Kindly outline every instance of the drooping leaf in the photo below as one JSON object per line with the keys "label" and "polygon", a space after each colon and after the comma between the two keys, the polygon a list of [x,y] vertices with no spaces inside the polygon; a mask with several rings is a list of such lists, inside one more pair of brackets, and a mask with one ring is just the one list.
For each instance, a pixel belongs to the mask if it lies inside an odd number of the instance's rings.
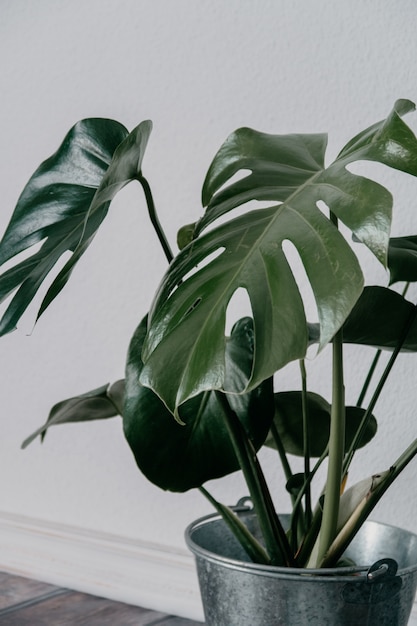
{"label": "drooping leaf", "polygon": [[[299,456],[304,456],[304,436],[302,406],[302,396],[301,391],[275,393],[275,413],[274,422],[284,448],[287,453]],[[310,456],[315,457],[320,457],[327,447],[330,430],[331,406],[324,398],[312,392],[307,392],[307,410],[310,445]],[[346,411],[345,449],[348,449],[362,420],[365,410],[358,407],[347,406]],[[359,447],[366,445],[376,434],[377,426],[375,418],[371,415]],[[266,446],[276,448],[275,440],[270,433],[265,442]],[[289,486],[293,488],[293,483]]]}
{"label": "drooping leaf", "polygon": [[[191,399],[181,407],[180,417],[184,424],[179,424],[154,392],[140,384],[140,376],[143,365],[141,358],[142,345],[146,334],[146,317],[139,326],[132,339],[129,351],[126,372],[126,398],[123,412],[124,432],[139,467],[147,478],[162,488],[174,491],[184,491],[201,485],[208,480],[222,476],[239,469],[215,392],[205,392]],[[228,398],[231,406],[238,416],[257,449],[263,444],[273,417],[273,397],[272,380],[268,379],[250,393],[239,395],[230,394]],[[228,389],[238,388],[250,374],[253,357],[253,327],[250,318],[244,318],[235,325],[227,342],[226,359]]]}
{"label": "drooping leaf", "polygon": [[64,253],[70,252],[71,256],[50,286],[38,312],[38,318],[66,284],[75,265],[90,244],[107,213],[109,205],[115,194],[130,181],[136,178],[140,172],[143,157],[151,129],[151,122],[144,122],[130,133],[118,122],[106,119],[93,118],[79,121],[69,132],[58,150],[37,169],[23,190],[0,245],[0,266],[20,253],[43,241],[40,249],[5,271],[0,277],[0,302],[17,290],[0,322],[0,336],[13,330],[45,279]]}
{"label": "drooping leaf", "polygon": [[417,281],[417,236],[404,236],[390,239],[388,255],[388,265],[390,272],[390,284],[401,281],[408,282],[413,282]]}
{"label": "drooping leaf", "polygon": [[[367,345],[385,349],[392,349],[396,347],[410,318],[416,311],[415,306],[404,297],[390,289],[378,286],[374,286],[365,288],[343,327],[343,334],[344,342]],[[403,351],[417,351],[417,322],[414,321],[403,344]]]}
{"label": "drooping leaf", "polygon": [[112,384],[107,384],[101,387],[78,396],[67,399],[56,404],[51,410],[47,420],[44,425],[39,428],[26,439],[22,444],[22,448],[26,448],[31,442],[39,436],[43,440],[49,427],[54,425],[88,421],[110,418],[121,414],[124,400],[124,380],[120,380]]}
{"label": "drooping leaf", "polygon": [[[400,101],[388,118],[359,135],[343,149],[338,158],[328,168],[324,166],[325,137],[314,135],[267,135],[248,129],[237,130],[218,152],[210,168],[203,190],[203,198],[209,205],[197,232],[235,207],[254,199],[281,201],[279,205],[247,212],[198,237],[182,250],[168,270],[156,295],[150,314],[150,326],[143,354],[145,364],[141,377],[142,383],[154,390],[174,414],[182,403],[206,389],[225,389],[225,324],[227,307],[234,293],[241,287],[247,291],[253,313],[256,349],[252,372],[244,391],[252,388],[290,361],[304,357],[308,341],[308,329],[301,296],[282,246],[287,239],[295,246],[306,271],[316,302],[320,326],[320,347],[324,346],[342,325],[363,290],[363,278],[356,256],[332,222],[319,209],[317,204],[321,199],[341,221],[385,263],[387,254],[392,202],[391,194],[377,183],[349,172],[346,166],[357,160],[374,160],[417,175],[417,140],[399,116],[414,107],[410,102]],[[252,170],[248,177],[218,191],[240,169]]]}

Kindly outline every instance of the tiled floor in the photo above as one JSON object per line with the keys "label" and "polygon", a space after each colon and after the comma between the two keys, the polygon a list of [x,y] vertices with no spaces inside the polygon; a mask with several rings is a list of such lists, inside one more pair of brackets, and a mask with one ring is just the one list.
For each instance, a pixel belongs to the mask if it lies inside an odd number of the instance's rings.
{"label": "tiled floor", "polygon": [[113,601],[35,581],[29,579],[0,572],[0,626],[163,626],[201,626],[201,623],[130,605]]}
{"label": "tiled floor", "polygon": [[[0,572],[0,626],[204,626],[202,623],[106,599],[58,587],[29,579]],[[411,615],[408,626],[417,626],[417,611]]]}

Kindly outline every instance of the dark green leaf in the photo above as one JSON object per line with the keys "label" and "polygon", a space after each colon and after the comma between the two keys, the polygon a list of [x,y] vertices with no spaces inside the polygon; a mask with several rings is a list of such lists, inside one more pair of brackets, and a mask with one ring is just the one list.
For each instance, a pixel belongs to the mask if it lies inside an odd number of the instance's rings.
{"label": "dark green leaf", "polygon": [[32,176],[21,195],[0,245],[0,265],[22,252],[43,241],[41,248],[23,261],[18,261],[0,277],[0,302],[17,290],[0,323],[0,335],[12,331],[36,294],[40,286],[64,253],[70,252],[71,256],[52,283],[39,309],[38,318],[60,292],[66,283],[75,265],[90,244],[107,213],[110,202],[119,189],[138,176],[151,127],[151,122],[143,122],[130,134],[121,124],[112,120],[92,118],[79,122],[68,133],[58,151],[42,164]]}
{"label": "dark green leaf", "polygon": [[[363,344],[385,349],[392,349],[396,347],[402,335],[410,317],[415,310],[415,306],[399,294],[387,288],[376,286],[366,287],[343,327],[343,340],[347,343]],[[403,345],[403,350],[413,351],[417,350],[417,323],[414,322]]]}
{"label": "dark green leaf", "polygon": [[[300,390],[291,392],[275,393],[275,415],[274,422],[284,448],[287,453],[299,456],[304,456],[304,444],[302,406],[302,395]],[[310,446],[310,456],[315,457],[320,457],[327,447],[330,429],[331,406],[326,400],[317,394],[310,392],[307,395],[307,404]],[[357,407],[346,407],[346,422],[345,449],[348,449],[361,422],[365,410]],[[360,445],[361,447],[367,444],[376,433],[377,427],[375,418],[371,416]],[[274,438],[270,434],[264,444],[275,449]]]}
{"label": "dark green leaf", "polygon": [[[150,480],[162,488],[174,491],[184,491],[201,485],[208,480],[236,471],[239,467],[223,419],[223,414],[214,392],[205,392],[191,399],[181,407],[180,417],[184,424],[179,424],[153,391],[141,385],[139,381],[142,368],[141,351],[146,332],[146,319],[141,322],[134,335],[129,350],[126,374],[126,397],[123,416],[125,434],[140,469]],[[241,395],[229,394],[228,399],[257,449],[262,445],[268,432],[273,415],[273,399],[272,380],[270,379],[249,393]],[[226,359],[227,384],[230,391],[241,386],[250,374],[253,357],[253,329],[251,319],[245,318],[236,324],[227,342]],[[166,367],[170,370],[176,364],[167,363]]]}
{"label": "dark green leaf", "polygon": [[[207,206],[206,213],[196,226],[196,232],[198,233],[219,217],[236,207],[251,200],[284,201],[313,176],[324,168],[324,157],[327,144],[327,134],[303,135],[273,135],[259,132],[249,128],[241,128],[230,135],[218,151],[208,171],[204,182],[202,194],[203,206]],[[219,191],[231,178],[241,170],[251,170],[247,176]]]}
{"label": "dark green leaf", "polygon": [[[281,202],[278,206],[249,211],[199,237],[183,249],[171,265],[156,295],[150,314],[150,327],[143,354],[145,364],[140,380],[159,394],[173,413],[188,399],[205,390],[225,388],[225,324],[227,307],[234,293],[240,288],[247,290],[254,319],[256,349],[252,372],[244,391],[249,390],[289,362],[305,356],[308,340],[308,329],[301,297],[282,246],[287,239],[295,246],[306,271],[316,302],[320,326],[320,348],[330,341],[347,317],[362,291],[363,277],[356,257],[345,239],[319,209],[317,203],[322,200],[340,220],[385,263],[387,254],[392,204],[391,194],[380,184],[348,172],[347,166],[358,160],[374,160],[417,175],[417,140],[398,116],[413,107],[402,100],[387,119],[357,136],[328,168],[324,167],[325,136],[319,135],[267,135],[248,129],[239,130],[231,136],[217,154],[209,170],[203,192],[204,202],[210,202],[199,230],[234,208],[254,199],[274,199]],[[232,175],[245,168],[252,170],[248,177],[219,191]]]}
{"label": "dark green leaf", "polygon": [[119,415],[122,415],[124,406],[125,394],[125,380],[121,379],[112,384],[108,387],[107,394],[110,400],[116,408]]}
{"label": "dark green leaf", "polygon": [[305,477],[304,473],[297,473],[293,474],[286,484],[286,490],[292,495],[297,496],[303,488],[305,484]]}
{"label": "dark green leaf", "polygon": [[45,424],[39,428],[23,442],[22,448],[27,447],[38,435],[43,440],[47,430],[50,426],[75,422],[82,422],[109,418],[121,414],[121,407],[123,406],[124,392],[124,380],[120,380],[111,385],[107,384],[99,388],[78,396],[67,399],[58,403],[52,408]]}
{"label": "dark green leaf", "polygon": [[390,241],[388,256],[388,265],[390,272],[390,284],[400,281],[413,282],[417,281],[417,236],[405,236],[403,237],[391,238]]}
{"label": "dark green leaf", "polygon": [[356,160],[357,154],[365,148],[364,158],[377,161],[391,167],[415,176],[417,171],[417,155],[415,149],[416,138],[411,129],[402,121],[401,117],[415,110],[415,103],[405,99],[401,99],[396,101],[392,110],[386,120],[377,123],[355,136],[340,152],[339,158],[347,158],[351,160]]}
{"label": "dark green leaf", "polygon": [[189,244],[193,240],[195,232],[195,223],[191,223],[184,226],[180,228],[177,234],[177,244],[179,249],[181,250]]}

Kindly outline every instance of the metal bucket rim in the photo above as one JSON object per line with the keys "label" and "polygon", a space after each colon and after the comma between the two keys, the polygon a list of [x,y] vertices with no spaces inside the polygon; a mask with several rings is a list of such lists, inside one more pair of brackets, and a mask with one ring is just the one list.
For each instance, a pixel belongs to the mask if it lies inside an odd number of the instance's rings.
{"label": "metal bucket rim", "polygon": [[[188,525],[185,531],[185,540],[188,547],[194,555],[202,557],[211,562],[220,564],[230,569],[244,571],[259,572],[272,577],[291,579],[302,577],[317,582],[327,579],[337,582],[344,582],[361,579],[366,580],[367,571],[372,564],[334,568],[295,568],[258,564],[251,562],[247,562],[223,556],[201,547],[192,538],[192,532],[200,527],[215,521],[222,521],[221,515],[214,513],[199,518]],[[404,575],[417,569],[417,564],[398,569],[397,575]],[[367,519],[365,523],[394,529],[399,527],[385,523]],[[249,508],[234,509],[249,513],[253,512]],[[400,529],[409,534],[417,539],[417,535],[408,530]]]}

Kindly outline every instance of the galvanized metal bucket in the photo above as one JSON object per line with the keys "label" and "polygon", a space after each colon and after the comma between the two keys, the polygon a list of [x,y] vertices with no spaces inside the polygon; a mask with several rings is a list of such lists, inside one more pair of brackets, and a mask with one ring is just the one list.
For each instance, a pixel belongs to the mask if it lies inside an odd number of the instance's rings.
{"label": "galvanized metal bucket", "polygon": [[[187,528],[185,537],[188,547],[194,553],[207,626],[407,626],[417,588],[417,535],[388,525],[370,521],[366,522],[346,552],[346,556],[358,566],[323,570],[292,569],[253,564],[219,515],[210,515],[196,521]],[[255,515],[247,509],[238,512],[252,532],[259,535]],[[289,522],[288,516],[281,516],[284,526]]]}

